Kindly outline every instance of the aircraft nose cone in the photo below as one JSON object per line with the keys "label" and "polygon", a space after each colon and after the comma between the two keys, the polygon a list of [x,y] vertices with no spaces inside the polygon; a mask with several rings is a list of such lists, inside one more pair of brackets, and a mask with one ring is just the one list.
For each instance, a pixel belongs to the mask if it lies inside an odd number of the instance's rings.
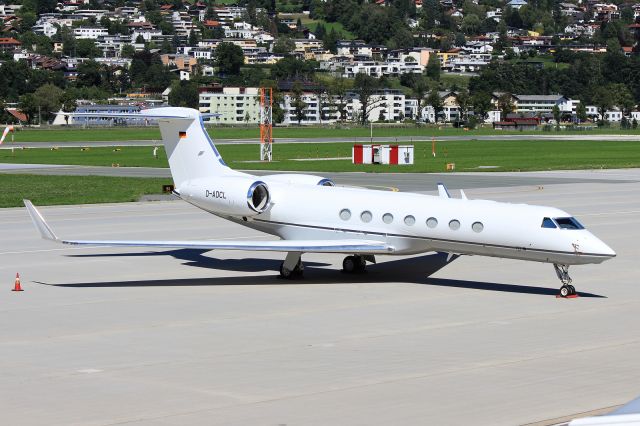
{"label": "aircraft nose cone", "polygon": [[596,254],[603,256],[611,257],[615,257],[616,256],[616,252],[610,247],[602,241],[595,237],[594,236],[593,248],[593,252]]}

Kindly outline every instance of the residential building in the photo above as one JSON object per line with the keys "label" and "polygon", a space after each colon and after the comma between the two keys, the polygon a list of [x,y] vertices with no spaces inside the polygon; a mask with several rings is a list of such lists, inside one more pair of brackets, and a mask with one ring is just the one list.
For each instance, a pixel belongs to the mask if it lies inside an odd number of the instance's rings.
{"label": "residential building", "polygon": [[108,35],[108,31],[106,28],[98,27],[79,27],[74,29],[74,37],[77,39],[92,39],[97,40],[99,36],[104,36]]}
{"label": "residential building", "polygon": [[421,74],[424,70],[424,66],[416,62],[409,61],[403,62],[388,62],[364,61],[358,61],[344,67],[343,76],[347,78],[354,78],[357,74],[362,73],[369,75],[373,77],[390,76],[396,77],[402,74],[408,73]]}
{"label": "residential building", "polygon": [[7,53],[5,52],[10,52],[17,48],[21,47],[22,43],[14,38],[10,37],[6,37],[4,38],[0,38],[0,52]]}
{"label": "residential building", "polygon": [[557,106],[562,111],[571,111],[572,107],[571,100],[561,95],[519,95],[513,95],[515,111],[519,113],[525,112],[544,113],[551,113],[554,107]]}
{"label": "residential building", "polygon": [[[394,89],[382,89],[373,94],[369,100],[368,113],[367,121],[401,121],[405,118],[406,102],[406,97],[401,91]],[[362,107],[357,93],[353,92],[347,94],[349,101],[346,107],[348,121],[349,120],[357,121],[363,114]]]}
{"label": "residential building", "polygon": [[198,65],[197,59],[191,56],[178,54],[164,54],[160,56],[163,65],[176,68],[179,70],[186,70],[193,73],[193,68]]}
{"label": "residential building", "polygon": [[205,113],[216,113],[221,115],[218,117],[209,117],[204,121],[225,124],[255,124],[259,123],[260,117],[259,94],[259,89],[255,87],[226,87],[214,86],[212,87],[202,88],[199,95],[199,111]]}

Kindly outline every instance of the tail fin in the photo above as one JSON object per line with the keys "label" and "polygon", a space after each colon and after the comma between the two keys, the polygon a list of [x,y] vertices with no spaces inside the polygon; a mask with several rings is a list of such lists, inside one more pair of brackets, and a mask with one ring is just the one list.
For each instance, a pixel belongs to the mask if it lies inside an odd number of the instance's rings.
{"label": "tail fin", "polygon": [[205,129],[201,113],[195,109],[174,107],[164,107],[139,111],[140,113],[73,113],[68,115],[80,117],[100,117],[145,119],[158,120],[164,146],[169,160],[169,164],[175,185],[178,190],[182,184],[192,179],[238,173],[228,167],[225,163]]}
{"label": "tail fin", "polygon": [[192,179],[229,174],[234,173],[225,163],[205,129],[201,114],[195,109],[167,107],[143,111],[142,113],[151,116],[159,116],[158,121],[164,146],[167,153],[172,174],[176,188],[180,188],[181,184]]}

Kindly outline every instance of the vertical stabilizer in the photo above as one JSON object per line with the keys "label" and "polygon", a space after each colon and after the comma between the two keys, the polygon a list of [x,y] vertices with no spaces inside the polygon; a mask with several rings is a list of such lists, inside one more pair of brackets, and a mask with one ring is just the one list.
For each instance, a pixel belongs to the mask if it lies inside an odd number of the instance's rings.
{"label": "vertical stabilizer", "polygon": [[168,107],[144,111],[145,114],[156,116],[167,155],[173,178],[177,189],[186,182],[194,179],[232,174],[236,173],[226,165],[204,127],[202,117],[198,111],[193,109]]}

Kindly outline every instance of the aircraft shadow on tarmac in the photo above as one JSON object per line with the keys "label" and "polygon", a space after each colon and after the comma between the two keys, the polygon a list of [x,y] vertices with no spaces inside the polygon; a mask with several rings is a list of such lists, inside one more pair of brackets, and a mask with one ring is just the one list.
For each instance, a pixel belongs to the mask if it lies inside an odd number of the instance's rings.
{"label": "aircraft shadow on tarmac", "polygon": [[[345,274],[325,266],[331,266],[327,263],[305,262],[305,277],[299,280],[288,280],[280,279],[277,273],[281,264],[281,260],[252,258],[236,259],[220,259],[204,255],[208,250],[190,249],[181,249],[159,252],[75,255],[69,257],[134,257],[168,255],[185,261],[184,265],[205,268],[242,272],[259,272],[274,271],[265,275],[155,280],[112,281],[69,283],[36,283],[60,287],[84,288],[131,287],[258,285],[313,285],[399,282],[425,285],[453,287],[466,289],[550,296],[558,295],[558,288],[540,287],[488,282],[434,278],[429,277],[448,264],[446,254],[438,253],[389,261],[368,266],[364,274]],[[579,296],[593,298],[605,298],[606,296],[579,291]]]}
{"label": "aircraft shadow on tarmac", "polygon": [[[202,268],[231,271],[251,272],[278,271],[282,261],[274,259],[248,258],[231,259],[217,258],[203,255],[212,250],[196,249],[176,249],[176,250],[152,252],[130,253],[91,254],[73,255],[67,257],[91,258],[98,257],[146,257],[171,256],[176,259],[184,261],[183,265]],[[319,267],[330,266],[326,263],[305,262],[305,266],[310,267]]]}

